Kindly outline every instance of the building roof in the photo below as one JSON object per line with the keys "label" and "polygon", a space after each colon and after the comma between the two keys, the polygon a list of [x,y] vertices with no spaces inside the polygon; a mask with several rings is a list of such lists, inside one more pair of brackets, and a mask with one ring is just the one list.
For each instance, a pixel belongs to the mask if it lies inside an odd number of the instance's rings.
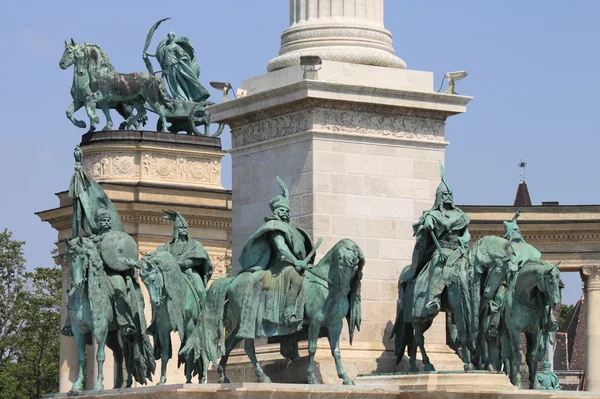
{"label": "building roof", "polygon": [[572,311],[566,318],[564,323],[556,334],[554,353],[554,370],[584,370],[586,357],[585,346],[585,322],[584,299],[582,298],[577,303]]}
{"label": "building roof", "polygon": [[524,179],[519,183],[518,188],[514,202],[514,206],[522,207],[527,206],[532,206],[532,204],[530,196],[527,185]]}

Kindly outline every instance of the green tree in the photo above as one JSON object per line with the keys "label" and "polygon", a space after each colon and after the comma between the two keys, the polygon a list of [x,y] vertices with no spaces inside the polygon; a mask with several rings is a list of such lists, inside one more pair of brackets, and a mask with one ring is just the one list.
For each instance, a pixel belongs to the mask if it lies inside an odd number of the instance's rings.
{"label": "green tree", "polygon": [[559,328],[562,328],[564,323],[565,323],[567,316],[573,311],[574,307],[574,305],[561,304],[560,306],[558,318],[557,323],[558,321]]}
{"label": "green tree", "polygon": [[0,285],[2,320],[0,326],[0,352],[3,356],[0,360],[0,398],[15,399],[38,398],[45,394],[57,392],[58,388],[59,356],[59,337],[62,277],[61,269],[56,265],[50,268],[37,268],[32,272],[25,271],[22,247],[24,243],[12,240],[10,233],[5,230],[0,236],[0,271],[2,278]]}
{"label": "green tree", "polygon": [[12,233],[5,229],[0,235],[0,364],[11,357],[13,348],[11,341],[15,334],[17,326],[16,324],[14,308],[20,294],[22,293],[25,282],[25,260],[23,254],[23,248],[24,242],[16,241],[12,239]]}

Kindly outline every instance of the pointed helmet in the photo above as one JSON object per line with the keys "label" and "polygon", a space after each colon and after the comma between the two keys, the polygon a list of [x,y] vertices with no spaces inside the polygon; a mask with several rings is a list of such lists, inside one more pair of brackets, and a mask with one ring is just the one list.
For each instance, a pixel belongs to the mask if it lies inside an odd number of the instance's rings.
{"label": "pointed helmet", "polygon": [[440,209],[443,203],[443,199],[442,198],[443,194],[448,193],[452,196],[452,192],[445,180],[445,170],[443,165],[440,160],[440,171],[441,181],[437,188],[435,198],[433,209]]}
{"label": "pointed helmet", "polygon": [[278,208],[285,208],[289,211],[290,210],[289,195],[289,191],[287,186],[283,180],[277,175],[276,179],[278,183],[282,190],[282,195],[279,195],[269,201],[269,205],[270,209],[274,212]]}
{"label": "pointed helmet", "polygon": [[513,217],[511,221],[505,221],[503,222],[505,231],[504,239],[505,238],[509,239],[510,234],[515,231],[519,233],[519,236],[521,233],[517,223],[517,220],[520,215],[520,214],[524,207],[520,207],[517,211]]}
{"label": "pointed helmet", "polygon": [[163,210],[163,211],[168,214],[163,218],[174,222],[173,237],[174,239],[178,237],[178,231],[180,227],[184,227],[184,228],[188,229],[188,223],[184,217],[178,212],[173,210]]}

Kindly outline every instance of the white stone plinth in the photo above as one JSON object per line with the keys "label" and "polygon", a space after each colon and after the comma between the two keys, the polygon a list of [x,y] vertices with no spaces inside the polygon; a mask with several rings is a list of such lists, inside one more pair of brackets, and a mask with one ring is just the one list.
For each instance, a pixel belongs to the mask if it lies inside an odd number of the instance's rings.
{"label": "white stone plinth", "polygon": [[311,55],[320,56],[322,60],[338,61],[348,63],[405,69],[407,64],[394,54],[391,33],[384,28],[384,0],[290,0],[290,26],[282,35],[279,56],[268,63],[269,72],[300,64],[300,56]]}
{"label": "white stone plinth", "polygon": [[[371,346],[370,356],[353,357],[355,353],[345,342],[342,346],[343,359],[355,372],[389,372],[397,370],[389,335],[395,317],[398,273],[410,262],[414,243],[412,224],[424,210],[432,206],[436,188],[440,181],[439,162],[444,160],[444,126],[448,117],[465,111],[470,98],[434,93],[431,73],[325,61],[318,80],[303,80],[300,67],[291,67],[246,81],[243,88],[250,90],[248,96],[211,107],[212,120],[230,124],[232,138],[233,193],[232,244],[234,271],[243,245],[270,214],[268,201],[280,193],[274,176],[280,176],[290,188],[292,224],[308,231],[314,238],[324,238],[317,257],[321,256],[342,238],[349,237],[360,245],[366,257],[362,289],[362,330],[354,335],[356,346]],[[446,346],[444,318],[441,314],[427,334],[428,343]],[[450,353],[455,361],[436,363],[438,369],[462,368],[459,358]],[[378,79],[381,72],[387,79]],[[367,362],[371,365],[355,366]]]}

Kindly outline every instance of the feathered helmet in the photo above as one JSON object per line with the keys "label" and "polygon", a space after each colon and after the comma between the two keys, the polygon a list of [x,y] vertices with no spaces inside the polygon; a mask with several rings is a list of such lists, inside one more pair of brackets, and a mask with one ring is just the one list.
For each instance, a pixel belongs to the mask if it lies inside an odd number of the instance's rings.
{"label": "feathered helmet", "polygon": [[287,186],[284,181],[278,176],[276,178],[277,182],[282,190],[282,195],[279,195],[269,201],[269,205],[270,209],[274,212],[278,208],[284,208],[289,211],[290,207],[289,198],[289,191]]}
{"label": "feathered helmet", "polygon": [[513,217],[511,221],[503,221],[505,232],[504,238],[508,238],[510,232],[515,231],[515,230],[519,232],[520,235],[520,230],[517,224],[517,220],[520,215],[520,214],[524,207],[520,207],[517,211]]}
{"label": "feathered helmet", "polygon": [[162,210],[168,215],[164,216],[165,221],[166,220],[174,221],[173,238],[177,238],[178,236],[178,232],[179,228],[183,227],[187,229],[188,229],[188,223],[185,219],[179,212],[172,210]]}
{"label": "feathered helmet", "polygon": [[442,198],[442,194],[447,193],[452,194],[452,192],[445,180],[445,170],[443,164],[439,162],[441,181],[436,190],[435,200],[433,208],[438,210],[442,206],[443,202]]}

